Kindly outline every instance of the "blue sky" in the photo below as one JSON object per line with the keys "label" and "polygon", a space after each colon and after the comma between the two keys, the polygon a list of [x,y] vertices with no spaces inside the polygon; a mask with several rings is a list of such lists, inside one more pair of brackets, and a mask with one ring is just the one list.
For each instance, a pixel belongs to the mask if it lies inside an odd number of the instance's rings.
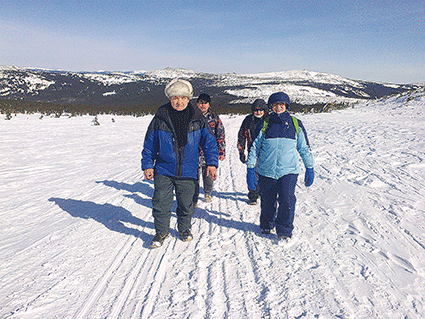
{"label": "blue sky", "polygon": [[335,74],[354,79],[396,83],[416,83],[425,81],[425,0],[355,1],[312,1],[308,0],[250,1],[203,0],[169,1],[154,0],[146,1],[83,1],[71,0],[41,1],[1,0],[0,5],[0,65],[57,69],[72,71],[118,70],[127,71],[163,69],[167,67],[192,69],[199,72],[218,73],[234,72],[239,74],[296,70],[304,69]]}

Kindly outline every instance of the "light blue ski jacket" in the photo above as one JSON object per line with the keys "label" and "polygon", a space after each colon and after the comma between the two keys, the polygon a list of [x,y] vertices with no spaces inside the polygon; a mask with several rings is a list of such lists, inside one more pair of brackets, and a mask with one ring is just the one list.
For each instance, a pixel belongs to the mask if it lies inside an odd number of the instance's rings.
{"label": "light blue ski jacket", "polygon": [[264,132],[262,131],[264,120],[259,123],[256,130],[257,134],[249,153],[247,161],[247,167],[250,168],[256,167],[256,171],[263,176],[278,179],[283,176],[289,174],[299,174],[300,170],[298,153],[299,154],[306,168],[313,168],[314,164],[306,131],[301,121],[298,119],[299,131],[298,137],[296,129],[290,114],[287,111],[281,114],[271,113],[267,128]]}

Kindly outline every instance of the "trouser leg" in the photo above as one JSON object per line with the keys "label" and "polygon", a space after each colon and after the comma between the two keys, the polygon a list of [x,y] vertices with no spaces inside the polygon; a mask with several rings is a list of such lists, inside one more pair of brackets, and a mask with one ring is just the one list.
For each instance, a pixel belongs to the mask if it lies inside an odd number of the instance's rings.
{"label": "trouser leg", "polygon": [[295,206],[296,202],[295,191],[296,184],[297,182],[298,174],[289,174],[280,178],[278,182],[278,208],[276,220],[276,231],[278,235],[288,236],[292,236],[294,218],[295,214]]}
{"label": "trouser leg", "polygon": [[206,194],[211,194],[213,187],[213,180],[211,175],[208,175],[207,177],[207,166],[202,166],[203,186],[205,195]]}
{"label": "trouser leg", "polygon": [[202,169],[200,166],[198,169],[197,179],[196,182],[194,195],[193,198],[193,203],[196,204],[197,204],[199,198],[200,186],[200,178],[202,170]]}
{"label": "trouser leg", "polygon": [[248,198],[249,202],[255,202],[258,198],[258,186],[257,189],[255,191],[249,190],[248,191]]}
{"label": "trouser leg", "polygon": [[276,207],[277,189],[277,180],[259,175],[259,187],[261,199],[260,229],[261,228],[273,229],[275,224]]}
{"label": "trouser leg", "polygon": [[155,227],[156,234],[162,235],[170,233],[171,208],[173,201],[173,191],[174,187],[172,178],[162,175],[155,175],[154,180],[154,194],[152,199],[154,223]]}
{"label": "trouser leg", "polygon": [[174,181],[176,197],[177,201],[177,211],[176,209],[178,230],[181,234],[181,232],[187,229],[191,229],[191,220],[193,215],[194,209],[193,197],[196,185],[196,180],[192,179],[175,179]]}
{"label": "trouser leg", "polygon": [[252,190],[248,189],[248,198],[249,202],[256,202],[259,196],[259,176],[257,172],[255,172],[255,173],[257,180],[257,186],[255,190]]}

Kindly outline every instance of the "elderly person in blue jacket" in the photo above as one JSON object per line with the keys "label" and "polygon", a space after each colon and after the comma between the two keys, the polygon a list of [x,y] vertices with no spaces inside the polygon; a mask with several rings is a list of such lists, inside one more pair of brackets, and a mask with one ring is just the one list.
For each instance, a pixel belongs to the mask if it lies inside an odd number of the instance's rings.
{"label": "elderly person in blue jacket", "polygon": [[214,181],[217,177],[218,151],[216,139],[206,125],[201,112],[198,108],[191,105],[190,100],[193,96],[193,88],[189,81],[174,78],[165,88],[165,94],[170,102],[160,107],[151,122],[146,133],[142,155],[142,169],[147,180],[154,179],[154,194],[152,200],[155,229],[156,233],[151,243],[153,249],[161,246],[170,233],[171,208],[173,201],[173,191],[175,192],[177,203],[177,227],[182,241],[188,241],[194,239],[191,230],[191,220],[194,210],[193,198],[197,181],[199,146],[201,146],[205,156],[207,167],[207,173]]}
{"label": "elderly person in blue jacket", "polygon": [[305,183],[307,187],[312,185],[314,178],[314,161],[311,153],[306,131],[301,121],[289,115],[290,99],[284,92],[278,92],[271,95],[268,100],[268,104],[271,114],[258,125],[256,137],[251,147],[247,161],[247,180],[249,189],[255,189],[256,185],[255,168],[259,176],[258,182],[260,191],[261,201],[260,227],[262,234],[270,234],[275,227],[278,239],[289,240],[292,235],[296,199],[295,194],[295,188],[300,170],[298,159],[299,153],[306,169],[305,178]]}

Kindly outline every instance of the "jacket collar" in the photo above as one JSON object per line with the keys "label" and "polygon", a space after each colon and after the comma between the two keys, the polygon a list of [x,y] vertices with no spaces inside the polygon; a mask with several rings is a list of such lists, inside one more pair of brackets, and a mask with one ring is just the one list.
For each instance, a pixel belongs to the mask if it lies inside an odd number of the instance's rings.
{"label": "jacket collar", "polygon": [[288,111],[286,111],[280,114],[274,113],[276,112],[271,113],[270,118],[270,123],[275,123],[280,124],[287,120],[291,118],[291,117]]}
{"label": "jacket collar", "polygon": [[[170,102],[169,102],[159,107],[156,113],[156,116],[160,117],[166,120],[170,119],[169,118],[169,113],[168,109],[171,107],[172,107]],[[188,107],[192,108],[193,112],[192,111],[193,116],[192,116],[191,120],[196,119],[202,119],[203,116],[201,112],[198,107],[193,107],[193,105],[189,102],[187,107]]]}

